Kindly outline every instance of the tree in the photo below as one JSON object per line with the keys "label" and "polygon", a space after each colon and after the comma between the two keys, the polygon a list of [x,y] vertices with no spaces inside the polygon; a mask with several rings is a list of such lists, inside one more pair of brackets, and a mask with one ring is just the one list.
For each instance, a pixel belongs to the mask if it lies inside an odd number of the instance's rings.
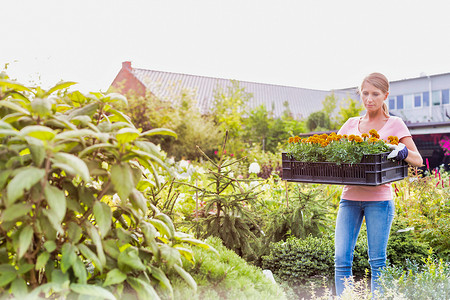
{"label": "tree", "polygon": [[338,127],[342,126],[348,119],[352,117],[359,116],[360,114],[364,109],[365,108],[361,105],[360,101],[353,99],[349,97],[349,98],[344,99],[342,103],[340,105],[340,109],[338,113],[337,123]]}
{"label": "tree", "polygon": [[209,154],[213,153],[220,141],[220,130],[211,117],[206,115],[202,115],[197,106],[195,100],[195,93],[182,89],[181,92],[176,92],[170,93],[168,100],[160,99],[151,94],[149,94],[144,97],[134,97],[130,99],[130,105],[126,110],[137,127],[145,131],[150,129],[163,127],[177,132],[180,138],[175,140],[173,137],[159,137],[155,138],[155,142],[160,144],[162,149],[170,155],[179,159],[182,157],[193,160],[200,158],[200,153],[196,150],[196,146],[200,146],[205,152]]}
{"label": "tree", "polygon": [[232,85],[227,87],[226,89],[216,89],[214,97],[214,107],[212,113],[214,120],[222,132],[229,131],[229,153],[239,156],[245,148],[245,145],[242,140],[243,119],[247,108],[248,101],[252,98],[252,94],[245,92],[245,88],[241,88],[238,81],[232,81]]}
{"label": "tree", "polygon": [[330,124],[330,119],[328,114],[327,114],[323,111],[318,111],[310,114],[307,119],[306,124],[306,125],[310,132],[317,131],[324,131],[329,130]]}

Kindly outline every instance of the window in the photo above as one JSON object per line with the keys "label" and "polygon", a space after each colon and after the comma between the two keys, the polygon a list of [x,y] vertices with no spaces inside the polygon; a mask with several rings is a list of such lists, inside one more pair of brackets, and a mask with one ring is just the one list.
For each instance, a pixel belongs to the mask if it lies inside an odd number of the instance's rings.
{"label": "window", "polygon": [[428,107],[430,105],[429,100],[429,92],[423,92],[423,105],[424,107]]}
{"label": "window", "polygon": [[432,91],[432,100],[433,106],[440,105],[441,103],[441,98],[440,100],[441,92],[439,91]]}
{"label": "window", "polygon": [[404,96],[404,108],[409,109],[413,108],[413,104],[414,98],[413,94],[409,94]]}
{"label": "window", "polygon": [[442,90],[442,104],[450,104],[449,97],[449,89],[446,89]]}
{"label": "window", "polygon": [[422,105],[422,95],[420,94],[415,94],[414,97],[414,107],[421,107]]}
{"label": "window", "polygon": [[403,109],[403,95],[399,95],[395,98],[397,98],[397,109]]}
{"label": "window", "polygon": [[389,101],[388,104],[389,102],[388,106],[390,110],[396,109],[395,108],[395,97],[389,97]]}

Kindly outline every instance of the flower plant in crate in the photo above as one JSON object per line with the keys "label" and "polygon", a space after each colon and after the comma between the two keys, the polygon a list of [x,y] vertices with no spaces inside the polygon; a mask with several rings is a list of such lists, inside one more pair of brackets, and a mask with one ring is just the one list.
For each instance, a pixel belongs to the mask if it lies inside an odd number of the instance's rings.
{"label": "flower plant in crate", "polygon": [[290,137],[286,153],[282,153],[283,179],[296,182],[308,182],[332,184],[377,185],[402,179],[407,175],[407,163],[387,159],[390,144],[398,144],[398,138],[393,136],[388,137],[389,142],[381,140],[377,131],[372,129],[369,133],[361,136],[353,135],[337,135],[336,133],[317,135],[308,138]]}
{"label": "flower plant in crate", "polygon": [[[325,134],[319,135],[316,134],[307,138],[301,138],[297,136],[289,138],[286,152],[292,157],[299,161],[310,162],[333,162],[339,164],[344,163],[348,163],[352,164],[361,162],[363,155],[383,153],[389,151],[389,147],[386,141],[379,139],[379,135],[376,130],[372,129],[368,134],[362,134],[361,136],[353,135],[339,135],[333,132],[329,135]],[[393,135],[388,137],[390,144],[398,144],[398,138]]]}
{"label": "flower plant in crate", "polygon": [[146,200],[139,188],[145,169],[149,169],[158,185],[156,167],[168,169],[161,159],[159,150],[147,137],[159,134],[177,136],[173,131],[161,129],[140,132],[118,108],[127,104],[126,98],[117,94],[92,93],[85,95],[77,91],[69,93],[65,89],[75,83],[63,82],[46,91],[39,87],[30,88],[9,80],[3,73],[0,83],[0,297],[28,298],[61,298],[92,297],[106,299],[127,298],[158,299],[160,294],[173,294],[171,284],[165,274],[176,271],[194,290],[197,284],[183,268],[181,258],[193,261],[193,252],[186,246],[190,244],[208,248],[207,244],[176,231],[170,218]]}

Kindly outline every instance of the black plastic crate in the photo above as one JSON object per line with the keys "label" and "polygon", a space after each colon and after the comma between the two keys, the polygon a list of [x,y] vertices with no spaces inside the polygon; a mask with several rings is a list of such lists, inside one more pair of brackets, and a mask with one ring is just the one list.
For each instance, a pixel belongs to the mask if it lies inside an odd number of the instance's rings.
{"label": "black plastic crate", "polygon": [[292,158],[286,153],[282,153],[282,179],[292,182],[300,182],[330,184],[357,185],[375,186],[403,179],[408,176],[408,164],[403,161],[394,161],[387,158],[389,152],[377,154],[364,155],[362,159],[361,163],[349,164],[340,164],[325,162],[304,162],[298,161]]}

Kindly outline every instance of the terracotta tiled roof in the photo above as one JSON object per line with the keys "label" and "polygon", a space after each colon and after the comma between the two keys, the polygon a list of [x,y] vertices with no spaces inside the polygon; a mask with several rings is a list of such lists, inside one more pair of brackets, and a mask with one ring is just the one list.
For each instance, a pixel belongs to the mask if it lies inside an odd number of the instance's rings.
{"label": "terracotta tiled roof", "polygon": [[[206,113],[210,112],[214,102],[214,96],[218,88],[227,91],[227,87],[232,87],[232,81],[228,79],[201,76],[158,71],[136,68],[132,68],[131,71],[146,87],[150,91],[159,98],[170,100],[171,95],[175,95],[183,89],[194,93],[199,107],[202,113]],[[245,92],[252,94],[252,97],[249,103],[250,108],[255,108],[263,104],[268,111],[273,111],[274,116],[279,117],[284,112],[285,108],[283,103],[287,101],[291,112],[296,119],[306,118],[311,113],[322,109],[322,102],[326,96],[331,94],[333,91],[317,90],[286,86],[242,81],[238,81],[240,88],[244,88]],[[350,96],[349,91],[334,91],[336,97],[341,100]]]}

